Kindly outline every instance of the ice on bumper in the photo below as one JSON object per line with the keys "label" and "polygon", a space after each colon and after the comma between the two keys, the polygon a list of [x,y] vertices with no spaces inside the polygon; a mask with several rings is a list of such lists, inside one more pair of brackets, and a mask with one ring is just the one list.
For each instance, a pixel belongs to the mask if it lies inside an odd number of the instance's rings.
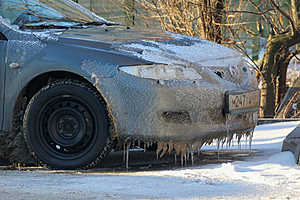
{"label": "ice on bumper", "polygon": [[[225,113],[225,94],[229,91],[238,91],[241,95],[257,89],[257,85],[253,80],[254,75],[245,64],[241,55],[233,50],[211,42],[190,37],[171,34],[174,40],[156,41],[140,41],[123,44],[116,44],[117,49],[153,63],[148,65],[132,66],[121,66],[115,78],[119,84],[132,98],[121,93],[118,104],[126,105],[126,109],[118,113],[121,134],[126,142],[130,139],[146,141],[146,144],[158,144],[157,153],[161,155],[174,150],[179,154],[186,158],[188,152],[194,152],[200,149],[203,144],[209,144],[216,140],[220,143],[230,144],[235,134],[239,140],[244,136],[250,139],[257,120],[256,112],[248,111],[237,114]],[[238,100],[243,96],[236,95],[228,97],[234,97]],[[235,110],[243,109],[244,105],[238,106]],[[163,83],[152,80],[164,80]],[[135,144],[131,141],[130,144]]]}

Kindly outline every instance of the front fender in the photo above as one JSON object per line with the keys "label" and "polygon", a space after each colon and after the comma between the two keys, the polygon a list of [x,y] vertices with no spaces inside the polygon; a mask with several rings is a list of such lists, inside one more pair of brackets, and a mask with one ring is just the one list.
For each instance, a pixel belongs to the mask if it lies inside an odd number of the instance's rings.
{"label": "front fender", "polygon": [[[6,68],[5,90],[4,111],[4,117],[3,130],[11,132],[12,128],[12,125],[14,109],[19,96],[25,88],[37,78],[46,74],[55,72],[67,72],[82,77],[94,85],[99,85],[100,82],[113,77],[117,70],[117,65],[101,59],[101,57],[97,56],[95,52],[88,49],[85,49],[61,45],[54,42],[42,42],[40,41],[28,42],[20,46],[21,45],[19,41],[11,41],[8,45],[8,56]],[[102,93],[99,86],[96,88]]]}

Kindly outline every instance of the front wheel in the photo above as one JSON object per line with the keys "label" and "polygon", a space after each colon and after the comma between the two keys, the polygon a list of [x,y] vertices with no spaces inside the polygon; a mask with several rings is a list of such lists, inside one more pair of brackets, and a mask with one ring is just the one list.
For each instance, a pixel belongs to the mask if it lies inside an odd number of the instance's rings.
{"label": "front wheel", "polygon": [[33,96],[26,109],[23,123],[25,139],[29,148],[41,162],[52,168],[63,169],[89,168],[95,166],[105,154],[107,150],[106,146],[109,138],[108,123],[106,109],[101,97],[94,89],[82,83],[71,81],[60,81],[49,84]]}

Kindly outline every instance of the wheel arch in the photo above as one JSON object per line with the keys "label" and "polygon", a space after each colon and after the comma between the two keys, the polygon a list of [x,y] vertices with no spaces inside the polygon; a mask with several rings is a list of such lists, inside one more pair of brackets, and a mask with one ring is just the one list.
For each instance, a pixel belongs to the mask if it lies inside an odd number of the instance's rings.
{"label": "wheel arch", "polygon": [[66,80],[70,79],[75,80],[82,82],[86,84],[97,91],[103,100],[108,116],[110,126],[109,131],[110,137],[116,137],[116,123],[114,122],[114,118],[111,109],[107,100],[99,88],[94,85],[89,79],[83,76],[73,72],[61,70],[57,70],[55,71],[51,71],[40,74],[31,79],[20,91],[17,96],[14,106],[12,116],[12,128],[11,126],[12,131],[17,131],[14,130],[16,121],[18,121],[24,116],[21,116],[26,108],[31,98],[41,89],[50,83],[59,80]]}

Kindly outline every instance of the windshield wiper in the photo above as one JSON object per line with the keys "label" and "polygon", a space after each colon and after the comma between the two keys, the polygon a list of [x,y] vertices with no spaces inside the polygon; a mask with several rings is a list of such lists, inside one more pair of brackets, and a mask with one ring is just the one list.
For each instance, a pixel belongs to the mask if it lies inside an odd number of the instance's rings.
{"label": "windshield wiper", "polygon": [[120,24],[109,22],[102,22],[98,21],[94,21],[92,22],[80,22],[74,25],[75,26],[91,26],[89,25],[96,26],[100,26],[104,25],[109,26],[118,25]]}
{"label": "windshield wiper", "polygon": [[59,25],[51,24],[41,24],[37,25],[31,24],[23,24],[25,25],[21,25],[20,28],[21,30],[28,29],[68,29],[72,27],[70,26]]}
{"label": "windshield wiper", "polygon": [[20,28],[21,30],[26,29],[63,29],[76,28],[80,28],[86,26],[100,26],[105,25],[107,26],[118,25],[118,24],[110,22],[102,22],[98,21],[88,22],[80,22],[70,21],[66,21],[66,23],[71,23],[73,24],[64,25],[59,24],[65,21],[59,21],[60,23],[54,24],[58,21],[55,21],[53,22],[55,23],[39,23],[37,22],[28,24],[24,24],[20,26]]}

